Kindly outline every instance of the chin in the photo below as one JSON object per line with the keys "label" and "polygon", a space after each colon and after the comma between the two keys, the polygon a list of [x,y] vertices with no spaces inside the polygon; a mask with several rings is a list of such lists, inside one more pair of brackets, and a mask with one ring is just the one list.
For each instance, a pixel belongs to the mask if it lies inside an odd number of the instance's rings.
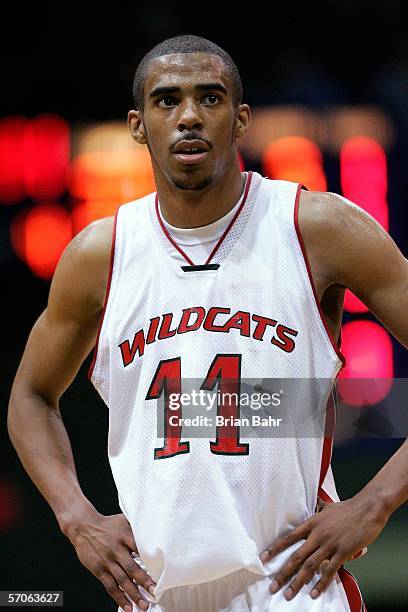
{"label": "chin", "polygon": [[196,177],[191,176],[177,177],[172,177],[172,181],[175,186],[180,189],[183,190],[199,191],[204,189],[210,185],[213,182],[214,178],[211,174],[206,176]]}

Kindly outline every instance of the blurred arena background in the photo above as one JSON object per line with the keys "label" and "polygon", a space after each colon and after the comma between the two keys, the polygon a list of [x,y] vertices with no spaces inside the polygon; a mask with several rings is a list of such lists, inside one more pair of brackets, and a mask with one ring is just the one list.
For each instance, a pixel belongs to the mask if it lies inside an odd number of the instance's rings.
{"label": "blurred arena background", "polygon": [[[294,2],[211,5],[151,0],[109,6],[74,2],[8,6],[3,16],[1,65],[3,88],[0,123],[0,255],[3,323],[0,362],[2,367],[0,465],[0,589],[56,589],[65,591],[64,610],[71,612],[115,610],[115,606],[98,582],[81,566],[70,543],[61,534],[52,513],[22,469],[8,439],[5,426],[8,392],[29,330],[46,304],[50,280],[62,250],[73,236],[94,219],[113,214],[119,204],[155,190],[147,149],[134,145],[126,128],[126,112],[132,107],[131,86],[136,65],[146,51],[165,37],[188,32],[208,37],[231,53],[242,74],[246,102],[253,106],[253,126],[240,151],[242,167],[263,172],[266,176],[304,182],[309,189],[340,192],[370,212],[391,234],[405,255],[408,251],[407,195],[408,191],[408,40],[401,1],[391,0],[374,3],[348,0],[305,3]],[[62,401],[63,416],[70,434],[80,480],[86,494],[103,514],[119,512],[106,454],[107,411],[85,377],[86,366]],[[369,610],[408,610],[408,509],[400,508],[366,556],[348,567],[357,576]],[[353,295],[347,295],[343,329],[343,347],[348,363],[345,376],[375,378],[408,378],[408,355]],[[402,442],[398,439],[361,438],[336,443],[333,466],[342,499],[357,493]],[[380,407],[388,391],[384,384],[372,402]]]}

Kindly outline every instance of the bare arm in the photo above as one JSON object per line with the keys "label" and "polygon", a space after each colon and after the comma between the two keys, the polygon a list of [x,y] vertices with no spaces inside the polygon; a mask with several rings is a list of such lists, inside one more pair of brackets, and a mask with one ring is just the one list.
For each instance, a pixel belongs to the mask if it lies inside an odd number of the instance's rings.
{"label": "bare arm", "polygon": [[[354,292],[402,345],[408,348],[408,262],[391,238],[375,220],[357,206],[335,194],[303,193],[301,199],[299,213],[299,221],[319,299],[330,286],[347,287]],[[273,593],[289,582],[284,594],[287,599],[292,599],[304,584],[308,583],[320,567],[321,579],[313,586],[312,597],[317,597],[328,585],[343,562],[347,560],[378,537],[394,510],[408,500],[408,441],[406,441],[374,478],[354,498],[335,504],[322,504],[323,510],[280,538],[261,554],[261,559],[266,562],[279,552],[298,541],[305,540],[275,576],[271,588]]]}
{"label": "bare arm", "polygon": [[[408,348],[408,262],[388,233],[369,215],[359,207],[342,197],[331,193],[305,193],[302,197],[299,220],[311,262],[322,291],[331,285],[346,287],[353,291],[404,347]],[[384,507],[389,514],[408,499],[408,441],[406,441],[395,455],[371,482],[368,488],[375,490],[375,505]]]}
{"label": "bare arm", "polygon": [[106,283],[108,249],[97,242],[103,238],[103,233],[90,227],[75,238],[64,253],[56,271],[51,287],[48,305],[32,329],[12,388],[8,417],[8,426],[10,437],[26,470],[53,510],[63,530],[69,528],[72,515],[88,508],[90,504],[81,491],[77,478],[70,444],[58,406],[60,397],[72,381],[95,342],[99,319],[101,315],[101,292],[94,288],[96,278],[100,277],[99,284]]}
{"label": "bare arm", "polygon": [[[351,289],[404,347],[408,349],[408,262],[390,236],[375,220],[359,207],[345,199],[334,194],[325,194],[323,205],[327,206],[323,247],[326,253],[326,277],[329,284],[338,284]],[[371,502],[377,507],[382,507],[388,516],[398,507],[408,500],[408,442],[407,440],[384,467],[363,490],[372,497]]]}
{"label": "bare arm", "polygon": [[[100,579],[116,602],[123,607],[129,602],[118,587],[119,582],[133,598],[141,598],[131,581],[134,577],[148,587],[153,583],[143,571],[143,579],[129,553],[137,550],[130,527],[123,515],[107,517],[100,515],[83,493],[78,482],[70,441],[59,410],[59,399],[75,377],[80,367],[95,343],[102,311],[110,259],[113,219],[105,219],[89,226],[72,241],[64,253],[53,278],[47,307],[35,324],[30,335],[13,385],[8,412],[8,429],[11,440],[27,472],[53,510],[63,532],[72,542],[82,563]],[[120,562],[114,566],[112,557],[115,553]]]}
{"label": "bare arm", "polygon": [[408,262],[390,236],[374,219],[358,206],[335,193],[302,193],[299,214],[299,222],[312,269],[313,277],[320,290],[320,298],[323,291],[330,286],[346,287],[353,291],[401,344],[408,348],[408,321],[406,315],[408,304]]}

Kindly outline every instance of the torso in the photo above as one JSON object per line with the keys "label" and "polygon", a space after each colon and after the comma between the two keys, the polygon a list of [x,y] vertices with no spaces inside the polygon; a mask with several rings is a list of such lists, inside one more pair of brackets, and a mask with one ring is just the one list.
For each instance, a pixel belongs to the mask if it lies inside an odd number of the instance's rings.
{"label": "torso", "polygon": [[[341,326],[345,288],[339,285],[330,283],[330,262],[325,261],[321,243],[321,236],[324,229],[321,223],[316,222],[321,205],[321,199],[318,194],[302,191],[299,207],[299,225],[303,238],[317,295],[321,305],[325,318],[334,339],[338,340]],[[114,218],[110,217],[101,220],[95,226],[95,231],[99,232],[106,248],[101,253],[99,269],[95,269],[94,298],[100,306],[98,314],[99,319],[103,309],[108,276]]]}
{"label": "torso", "polygon": [[[184,271],[154,212],[154,195],[122,207],[119,212],[111,289],[90,378],[109,408],[108,455],[123,511],[134,528],[140,554],[162,591],[184,584],[195,583],[205,570],[207,581],[246,567],[250,572],[263,575],[265,570],[259,563],[258,551],[281,533],[314,513],[318,493],[328,467],[323,468],[321,435],[305,435],[309,406],[315,415],[310,423],[318,422],[342,362],[321,321],[300,246],[294,217],[299,192],[296,185],[280,181],[269,181],[254,174],[246,205],[214,257],[219,268]],[[163,392],[162,378],[178,381],[185,390],[188,381],[216,380],[218,371],[225,377],[227,370],[238,385],[254,380],[315,381],[323,386],[312,399],[303,389],[300,395],[296,385],[285,394],[286,406],[295,407],[285,422],[290,426],[292,417],[302,427],[302,436],[280,430],[278,438],[255,436],[243,427],[231,440],[216,432],[197,437],[183,430],[186,440],[158,433],[158,424],[167,423],[161,399]],[[319,243],[315,220],[308,212],[314,207],[310,197],[302,207],[301,227],[313,267]],[[190,531],[192,539],[203,530],[209,535],[199,552],[183,549],[181,557],[171,533],[176,511],[179,533]],[[317,295],[327,303],[328,267],[318,266]],[[223,553],[219,563],[208,568],[207,558],[214,558],[222,548]],[[161,523],[152,527],[152,517],[160,507]]]}

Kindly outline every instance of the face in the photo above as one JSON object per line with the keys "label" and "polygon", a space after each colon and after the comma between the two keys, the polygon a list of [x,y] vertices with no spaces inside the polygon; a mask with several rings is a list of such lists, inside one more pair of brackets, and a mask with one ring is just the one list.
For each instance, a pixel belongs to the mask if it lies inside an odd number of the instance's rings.
{"label": "face", "polygon": [[201,190],[217,180],[222,180],[231,166],[237,164],[236,140],[246,133],[249,121],[249,107],[245,105],[235,106],[232,81],[220,57],[201,53],[165,55],[150,62],[144,84],[144,111],[130,111],[128,121],[133,136],[138,143],[147,143],[156,175],[161,175],[178,188],[188,190]]}

